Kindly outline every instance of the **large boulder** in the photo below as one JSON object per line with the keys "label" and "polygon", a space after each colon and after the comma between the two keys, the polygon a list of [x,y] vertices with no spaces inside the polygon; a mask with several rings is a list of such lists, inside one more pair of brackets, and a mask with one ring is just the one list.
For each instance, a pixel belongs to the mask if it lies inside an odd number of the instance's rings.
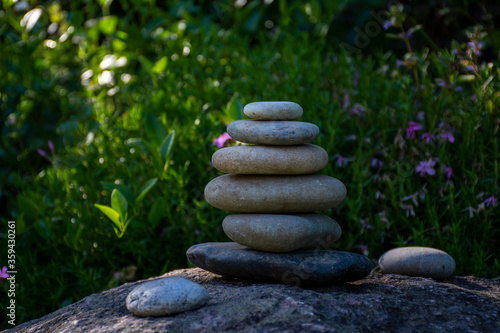
{"label": "large boulder", "polygon": [[127,294],[142,281],[131,283],[100,293],[92,295],[43,317],[15,327],[8,332],[65,332],[70,333],[87,332],[274,332],[500,332],[500,281],[471,277],[454,277],[438,282],[431,279],[374,273],[362,280],[341,285],[310,289],[303,289],[296,286],[268,283],[253,283],[223,278],[203,270],[196,268],[173,271],[162,276],[180,276],[203,285],[209,292],[211,297],[207,304],[199,309],[167,317],[137,317],[128,312],[125,303]]}

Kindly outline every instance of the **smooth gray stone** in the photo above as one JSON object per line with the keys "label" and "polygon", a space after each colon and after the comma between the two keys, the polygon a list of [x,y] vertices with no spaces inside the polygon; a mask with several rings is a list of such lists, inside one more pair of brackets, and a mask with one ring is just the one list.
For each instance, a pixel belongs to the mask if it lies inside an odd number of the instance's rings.
{"label": "smooth gray stone", "polygon": [[299,249],[308,249],[317,247],[321,245],[326,246],[340,238],[341,234],[341,229],[338,223],[329,217],[322,214],[314,213],[308,214],[287,215],[279,214],[233,214],[226,217],[223,221],[223,230],[230,239],[238,243],[258,250],[270,252],[288,252]]}
{"label": "smooth gray stone", "polygon": [[244,112],[247,117],[257,120],[295,120],[301,117],[303,113],[302,107],[296,103],[292,102],[282,101],[264,101],[262,102],[255,102],[247,104],[244,108]]}
{"label": "smooth gray stone", "polygon": [[303,286],[317,286],[335,284],[361,279],[369,275],[373,263],[365,256],[358,254],[347,252],[328,250],[303,250],[286,253],[271,253],[255,250],[236,243],[228,242],[226,243],[208,243],[193,245],[187,252],[187,258],[193,265],[220,275],[245,279],[255,279],[272,281]]}
{"label": "smooth gray stone", "polygon": [[443,251],[438,249],[426,247],[404,247],[392,249],[383,254],[379,260],[379,265],[382,272],[390,274],[399,274],[411,276],[426,277],[438,280],[445,279],[452,275],[456,267],[455,261],[450,255]]}
{"label": "smooth gray stone", "polygon": [[269,145],[297,145],[311,142],[319,135],[319,127],[311,123],[294,121],[270,121],[248,120],[237,120],[230,123],[226,129],[231,138],[238,141],[252,144]]}
{"label": "smooth gray stone", "polygon": [[305,145],[289,146],[238,146],[223,148],[216,151],[212,156],[212,163],[217,170],[227,173],[240,174],[257,174],[280,175],[297,175],[313,173],[318,171],[324,168],[328,162],[328,153],[322,148],[312,144],[303,144]]}
{"label": "smooth gray stone", "polygon": [[205,188],[205,198],[209,204],[220,209],[233,212],[246,213],[306,213],[328,209],[338,206],[344,199],[346,195],[346,187],[340,180],[326,175],[314,174],[295,176],[242,175],[227,174],[216,178],[209,182]]}
{"label": "smooth gray stone", "polygon": [[199,308],[208,301],[209,295],[206,289],[200,285],[182,277],[168,277],[143,283],[130,292],[126,299],[126,306],[129,311],[135,315],[144,317],[147,316],[167,316]]}

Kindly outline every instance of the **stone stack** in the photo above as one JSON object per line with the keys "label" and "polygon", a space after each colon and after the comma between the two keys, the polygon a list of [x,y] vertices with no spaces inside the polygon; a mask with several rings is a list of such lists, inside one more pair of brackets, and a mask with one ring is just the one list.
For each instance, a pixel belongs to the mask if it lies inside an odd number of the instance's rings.
{"label": "stone stack", "polygon": [[303,110],[298,104],[290,102],[257,102],[245,105],[244,112],[251,120],[238,120],[229,124],[227,132],[233,139],[254,145],[223,148],[214,153],[212,161],[215,168],[228,174],[215,178],[205,187],[205,199],[214,207],[236,213],[226,217],[223,222],[223,229],[227,236],[236,243],[208,243],[195,245],[188,250],[187,255],[190,262],[199,267],[221,275],[252,279],[267,279],[290,283],[309,285],[322,285],[357,280],[369,274],[372,265],[369,259],[358,254],[328,250],[311,250],[322,245],[326,246],[340,238],[341,229],[338,223],[325,215],[315,212],[338,206],[346,197],[346,189],[343,183],[337,179],[325,175],[315,174],[326,166],[328,159],[326,151],[318,146],[309,143],[319,135],[319,128],[314,124],[295,121],[302,116]]}

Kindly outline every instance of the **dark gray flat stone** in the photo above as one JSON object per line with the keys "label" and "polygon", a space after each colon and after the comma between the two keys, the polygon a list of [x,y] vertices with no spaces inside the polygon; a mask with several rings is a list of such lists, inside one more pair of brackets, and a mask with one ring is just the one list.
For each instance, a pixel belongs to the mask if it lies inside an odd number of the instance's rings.
{"label": "dark gray flat stone", "polygon": [[220,275],[245,279],[252,279],[273,281],[307,287],[312,287],[335,284],[362,279],[368,275],[372,267],[372,262],[366,257],[356,253],[328,250],[304,250],[285,253],[271,253],[255,250],[236,243],[228,242],[217,243],[213,242],[194,245],[187,252],[187,258],[193,264],[203,269]]}

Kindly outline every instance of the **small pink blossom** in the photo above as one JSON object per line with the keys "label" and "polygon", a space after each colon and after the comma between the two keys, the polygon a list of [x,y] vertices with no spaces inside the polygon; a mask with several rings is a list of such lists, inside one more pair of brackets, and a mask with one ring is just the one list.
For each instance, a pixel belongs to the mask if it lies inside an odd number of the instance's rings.
{"label": "small pink blossom", "polygon": [[50,139],[48,142],[48,146],[53,156],[55,154],[55,150],[53,142]]}
{"label": "small pink blossom", "polygon": [[0,274],[0,279],[6,279],[10,277],[11,276],[7,273],[7,269],[8,270],[6,266],[5,266],[1,269]]}
{"label": "small pink blossom", "polygon": [[443,141],[447,141],[451,143],[452,143],[456,140],[455,139],[453,135],[451,132],[446,132],[448,133],[444,133],[440,134],[441,140]]}
{"label": "small pink blossom", "polygon": [[47,154],[43,149],[39,148],[37,150],[38,154],[42,156],[43,157],[48,158]]}
{"label": "small pink blossom", "polygon": [[345,167],[348,163],[350,160],[351,159],[342,156],[338,154],[336,156],[335,154],[336,162],[337,167]]}
{"label": "small pink blossom", "polygon": [[216,145],[218,148],[222,148],[227,140],[232,139],[227,132],[225,132],[222,134],[217,138],[213,141],[212,145]]}
{"label": "small pink blossom", "polygon": [[367,222],[369,222],[367,218],[366,222],[365,220],[360,218],[360,222],[362,225],[360,233],[362,234],[365,230],[366,229],[374,229],[374,227]]}
{"label": "small pink blossom", "polygon": [[421,139],[425,140],[426,144],[429,144],[430,142],[434,137],[429,133],[423,133],[421,137]]}
{"label": "small pink blossom", "polygon": [[359,104],[355,104],[353,108],[350,109],[350,113],[357,116],[363,116],[365,114],[366,110],[363,106]]}
{"label": "small pink blossom", "polygon": [[498,200],[494,195],[484,200],[483,203],[485,203],[489,208],[490,204],[494,207],[496,207],[498,203]]}
{"label": "small pink blossom", "polygon": [[447,179],[450,180],[453,176],[453,169],[450,167],[446,167],[446,166],[444,167],[442,172],[446,175]]}
{"label": "small pink blossom", "polygon": [[415,139],[415,131],[423,130],[420,124],[416,122],[412,121],[411,120],[408,124],[408,126],[406,129],[406,137],[407,139],[411,137],[412,140]]}
{"label": "small pink blossom", "polygon": [[370,164],[372,168],[377,168],[377,169],[382,167],[384,164],[384,162],[376,158],[372,158],[371,162]]}
{"label": "small pink blossom", "polygon": [[463,210],[462,211],[462,212],[467,211],[469,212],[469,218],[472,218],[473,217],[473,213],[477,212],[477,210],[470,206],[469,206]]}
{"label": "small pink blossom", "polygon": [[412,205],[410,204],[400,204],[400,208],[406,211],[406,217],[408,217],[410,215],[415,216],[415,212]]}
{"label": "small pink blossom", "polygon": [[415,167],[415,171],[420,173],[420,177],[425,177],[427,173],[427,175],[434,176],[435,174],[435,170],[432,168],[435,166],[436,162],[431,158],[426,161],[421,161],[419,165]]}
{"label": "small pink blossom", "polygon": [[369,252],[368,247],[367,245],[359,244],[360,245],[356,245],[355,247],[361,249],[362,253],[364,256],[368,256]]}

